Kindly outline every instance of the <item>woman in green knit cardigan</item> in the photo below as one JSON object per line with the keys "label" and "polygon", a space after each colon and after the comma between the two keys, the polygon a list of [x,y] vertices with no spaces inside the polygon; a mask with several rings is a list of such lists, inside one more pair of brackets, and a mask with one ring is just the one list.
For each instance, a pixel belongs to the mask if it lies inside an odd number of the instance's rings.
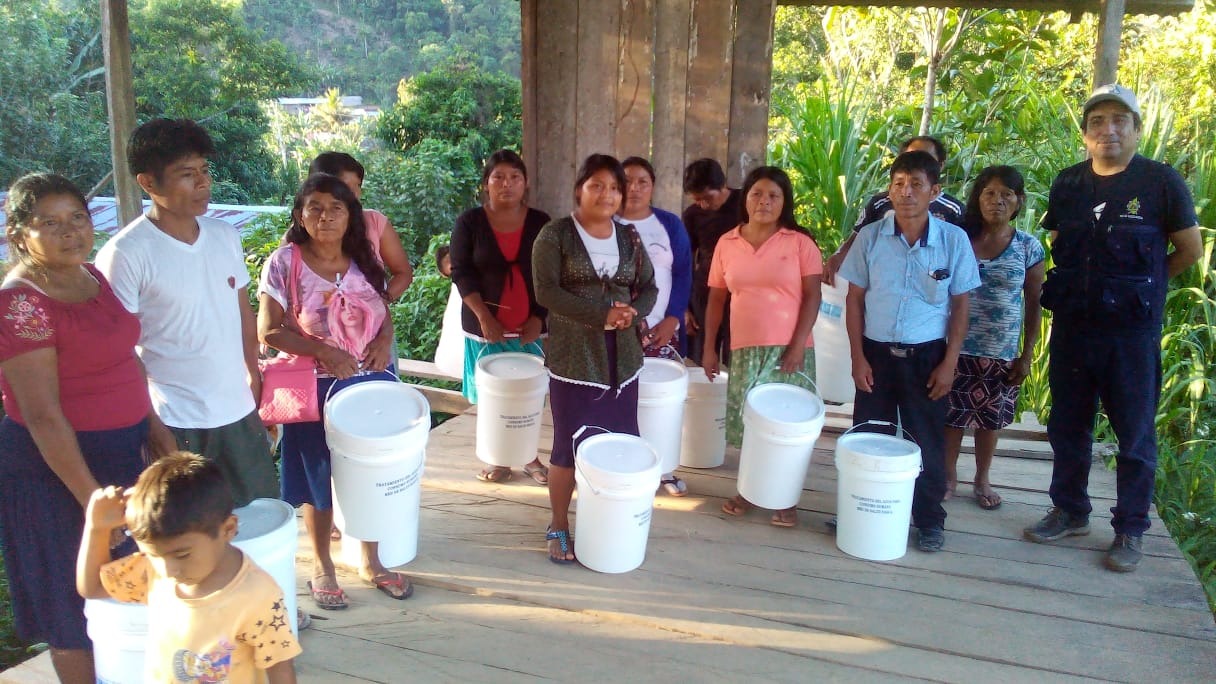
{"label": "woman in green knit cardigan", "polygon": [[552,516],[546,536],[550,561],[563,564],[575,561],[574,547],[570,538],[568,512],[574,488],[574,433],[586,425],[614,432],[637,435],[638,378],[642,365],[642,348],[637,327],[655,304],[657,294],[653,268],[635,228],[612,220],[622,201],[626,180],[620,163],[610,155],[593,154],[584,161],[574,186],[575,210],[570,216],[551,221],[542,230],[533,247],[533,277],[537,302],[548,310],[549,337],[546,348],[554,438],[550,464],[549,490]]}

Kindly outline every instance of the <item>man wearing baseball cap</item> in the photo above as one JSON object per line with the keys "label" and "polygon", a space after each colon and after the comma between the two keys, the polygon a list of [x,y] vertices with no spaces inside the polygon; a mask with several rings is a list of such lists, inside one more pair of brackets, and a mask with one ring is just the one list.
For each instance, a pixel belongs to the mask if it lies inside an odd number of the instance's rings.
{"label": "man wearing baseball cap", "polygon": [[1047,431],[1054,454],[1050,512],[1034,526],[1024,529],[1024,538],[1040,543],[1089,532],[1090,501],[1087,491],[1095,416],[1100,399],[1117,437],[1117,503],[1111,510],[1115,537],[1103,561],[1108,569],[1124,573],[1135,570],[1142,556],[1140,539],[1150,525],[1148,515],[1154,489],[1157,445],[1154,424],[1161,383],[1160,340],[1168,278],[1181,273],[1198,260],[1202,247],[1192,198],[1179,172],[1135,153],[1141,134],[1141,112],[1134,92],[1113,83],[1098,88],[1084,105],[1081,129],[1090,159],[1061,171],[1051,186],[1044,226],[1051,232],[1054,267],[1048,272],[1041,298],[1043,307],[1053,311],[1049,368],[1052,405]]}

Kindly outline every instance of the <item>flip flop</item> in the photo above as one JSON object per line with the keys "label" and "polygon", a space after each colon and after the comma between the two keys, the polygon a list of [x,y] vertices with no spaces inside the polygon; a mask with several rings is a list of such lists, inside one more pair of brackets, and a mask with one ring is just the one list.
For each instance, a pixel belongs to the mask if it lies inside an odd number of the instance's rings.
{"label": "flip flop", "polygon": [[[410,597],[413,592],[413,585],[405,576],[398,572],[390,571],[387,575],[367,580],[372,586],[394,600],[404,600]],[[393,593],[393,588],[399,590],[401,594]]]}
{"label": "flip flop", "polygon": [[312,623],[312,619],[311,615],[302,609],[297,608],[296,620],[297,632],[307,629]]}
{"label": "flip flop", "polygon": [[548,486],[548,481],[549,469],[544,464],[535,466],[530,463],[523,467],[523,472],[532,479],[539,485]]}
{"label": "flip flop", "polygon": [[311,596],[318,608],[325,610],[339,610],[346,609],[348,605],[347,597],[345,593],[341,588],[335,589],[323,589],[314,587],[313,583],[310,579],[306,584]]}
{"label": "flip flop", "polygon": [[570,551],[571,545],[568,530],[547,530],[546,535],[546,541],[558,540],[562,557],[558,557],[551,554],[548,556],[550,561],[556,564],[572,564],[576,560],[564,557],[572,552]]}
{"label": "flip flop", "polygon": [[491,467],[481,471],[476,476],[478,480],[491,483],[500,483],[508,481],[513,477],[513,473],[509,468],[492,466]]}
{"label": "flip flop", "polygon": [[994,510],[1000,507],[1002,503],[1001,497],[995,491],[991,494],[984,494],[978,493],[974,496],[978,506],[984,510]]}
{"label": "flip flop", "polygon": [[744,499],[740,495],[736,495],[725,501],[721,508],[723,512],[729,515],[737,517],[743,516],[752,508],[751,504]]}
{"label": "flip flop", "polygon": [[675,497],[682,497],[686,495],[687,491],[687,487],[684,481],[673,475],[670,478],[662,479],[659,487],[669,495]]}
{"label": "flip flop", "polygon": [[788,511],[791,517],[787,519],[783,514],[787,513],[787,510],[781,510],[775,511],[770,519],[770,524],[777,527],[788,528],[796,527],[797,523],[797,515],[796,510]]}

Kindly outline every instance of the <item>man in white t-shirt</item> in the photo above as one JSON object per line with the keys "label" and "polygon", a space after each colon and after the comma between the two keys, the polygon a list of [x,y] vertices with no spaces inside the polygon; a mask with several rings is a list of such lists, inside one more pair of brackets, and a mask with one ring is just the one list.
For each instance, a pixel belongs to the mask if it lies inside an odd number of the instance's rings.
{"label": "man in white t-shirt", "polygon": [[256,410],[262,382],[257,367],[256,320],[245,289],[249,282],[238,231],[230,224],[203,216],[210,199],[211,180],[207,158],[215,149],[207,132],[194,121],[155,119],[135,129],[129,146],[127,163],[151,201],[149,210],[118,233],[98,253],[96,263],[125,307],[139,318],[142,329],[137,351],[148,375],[150,392],[159,420],[151,424],[150,445],[155,457],[179,448],[196,453],[216,462],[224,473],[239,507],[258,497],[278,498],[277,477],[263,426]]}

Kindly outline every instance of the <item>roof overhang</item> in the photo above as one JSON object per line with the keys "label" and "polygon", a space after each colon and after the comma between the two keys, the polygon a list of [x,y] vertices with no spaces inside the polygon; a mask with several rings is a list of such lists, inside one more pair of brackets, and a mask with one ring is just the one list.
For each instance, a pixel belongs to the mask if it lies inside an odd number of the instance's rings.
{"label": "roof overhang", "polygon": [[[1001,9],[1034,10],[1049,12],[1057,11],[1078,12],[1098,12],[1101,8],[1101,0],[777,0],[779,5],[798,5],[894,7],[940,7],[964,9]],[[1175,15],[1189,12],[1195,5],[1194,0],[1126,0],[1126,15],[1142,14]]]}

